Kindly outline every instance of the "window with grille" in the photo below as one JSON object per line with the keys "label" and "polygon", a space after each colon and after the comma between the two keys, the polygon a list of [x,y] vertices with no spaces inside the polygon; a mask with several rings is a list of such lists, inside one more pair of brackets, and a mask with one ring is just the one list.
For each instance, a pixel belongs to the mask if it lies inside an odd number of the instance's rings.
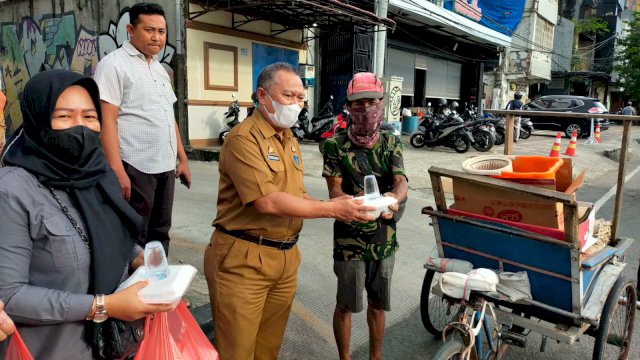
{"label": "window with grille", "polygon": [[550,22],[541,17],[537,17],[534,42],[535,42],[534,48],[537,50],[542,50],[551,49],[553,44],[553,37],[554,25]]}

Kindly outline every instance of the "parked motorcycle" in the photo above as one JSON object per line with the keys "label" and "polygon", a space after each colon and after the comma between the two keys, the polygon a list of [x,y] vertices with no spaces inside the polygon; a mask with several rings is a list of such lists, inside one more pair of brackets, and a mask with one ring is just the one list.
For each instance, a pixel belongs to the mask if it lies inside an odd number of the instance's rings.
{"label": "parked motorcycle", "polygon": [[228,134],[230,130],[234,127],[239,124],[238,118],[240,109],[238,103],[235,93],[232,93],[233,100],[229,106],[228,111],[224,113],[225,119],[224,117],[225,128],[220,132],[219,137],[219,141],[220,145],[222,145]]}
{"label": "parked motorcycle", "polygon": [[255,110],[257,106],[257,96],[256,92],[253,92],[251,96],[252,101],[252,105],[247,108],[247,117],[253,116],[252,115]]}
{"label": "parked motorcycle", "polygon": [[308,118],[308,108],[305,101],[305,107],[298,116],[297,122],[293,125],[291,129],[294,135],[299,141],[302,140],[320,141],[322,138],[322,134],[328,131],[334,123],[335,117],[333,113],[333,104],[332,106],[333,96],[331,96],[329,101],[320,111],[320,112],[309,121]]}
{"label": "parked motorcycle", "polygon": [[342,131],[346,130],[349,122],[349,113],[344,107],[342,113],[337,115],[333,124],[328,130],[321,134],[321,138],[319,142],[319,152],[323,153],[324,142],[325,143],[327,139]]}
{"label": "parked motorcycle", "polygon": [[485,152],[489,151],[493,147],[495,143],[495,137],[496,132],[495,128],[492,123],[486,121],[482,119],[465,122],[465,124],[469,130],[470,128],[474,140],[471,144],[476,151]]}
{"label": "parked motorcycle", "polygon": [[[500,145],[504,144],[505,135],[506,131],[506,118],[500,118],[490,117],[492,122],[493,120],[496,131],[496,137],[495,144]],[[533,124],[529,118],[521,118],[521,129],[519,139],[528,139],[531,135],[534,129]]]}
{"label": "parked motorcycle", "polygon": [[[465,111],[462,117],[467,127],[471,132],[475,141],[471,144],[474,149],[481,152],[489,151],[494,145],[496,137],[496,130],[492,122],[477,114],[475,106],[469,103],[465,108]],[[452,111],[455,116],[456,113],[457,101],[452,102]]]}
{"label": "parked motorcycle", "polygon": [[528,139],[531,135],[534,129],[533,124],[529,118],[522,118],[521,120],[521,124],[520,139]]}
{"label": "parked motorcycle", "polygon": [[423,117],[417,130],[410,136],[410,143],[413,147],[418,148],[425,146],[429,147],[442,146],[450,147],[459,153],[464,153],[469,150],[470,144],[474,142],[473,136],[467,128],[461,118],[457,116],[448,116],[452,113],[445,110],[444,114],[445,118],[437,115],[428,115]]}

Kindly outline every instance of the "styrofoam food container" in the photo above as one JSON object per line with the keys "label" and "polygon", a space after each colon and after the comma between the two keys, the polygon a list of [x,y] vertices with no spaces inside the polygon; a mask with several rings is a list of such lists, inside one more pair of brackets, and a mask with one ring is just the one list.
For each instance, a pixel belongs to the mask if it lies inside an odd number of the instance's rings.
{"label": "styrofoam food container", "polygon": [[[150,281],[148,285],[139,291],[139,297],[143,302],[151,304],[170,304],[179,301],[184,295],[197,271],[196,268],[190,265],[169,265],[169,273],[166,279],[155,281]],[[140,266],[131,276],[120,285],[116,291],[122,290],[140,281],[146,280],[145,271],[145,266]]]}
{"label": "styrofoam food container", "polygon": [[364,201],[362,205],[370,206],[374,206],[378,209],[374,211],[368,211],[367,213],[374,216],[377,219],[382,211],[386,214],[390,214],[393,212],[389,209],[389,205],[390,206],[397,203],[397,199],[391,196],[381,196],[372,199],[368,199],[363,196],[357,197],[354,199],[359,200],[363,199]]}

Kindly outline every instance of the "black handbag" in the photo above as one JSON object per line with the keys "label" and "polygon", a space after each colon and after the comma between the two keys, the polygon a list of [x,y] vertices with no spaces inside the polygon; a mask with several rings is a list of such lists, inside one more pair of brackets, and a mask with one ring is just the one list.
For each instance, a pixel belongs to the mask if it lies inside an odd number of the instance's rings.
{"label": "black handbag", "polygon": [[127,357],[137,349],[144,338],[144,330],[145,318],[127,322],[111,318],[102,323],[93,323],[93,342],[92,342],[93,356],[98,359],[122,359]]}
{"label": "black handbag", "polygon": [[[122,359],[127,357],[138,348],[144,337],[144,332],[145,318],[127,322],[110,318],[101,323],[88,323],[86,328],[87,332],[85,337],[92,346],[93,356],[98,359]],[[53,188],[49,187],[50,192],[65,214],[86,246],[90,249],[90,244],[88,239],[84,232],[77,222],[55,192]]]}

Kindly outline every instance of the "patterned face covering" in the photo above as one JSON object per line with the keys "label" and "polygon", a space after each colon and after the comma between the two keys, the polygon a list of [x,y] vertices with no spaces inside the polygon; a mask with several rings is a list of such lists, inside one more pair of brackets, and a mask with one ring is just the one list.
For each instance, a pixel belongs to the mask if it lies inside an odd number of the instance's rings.
{"label": "patterned face covering", "polygon": [[382,99],[374,106],[361,109],[357,109],[347,106],[351,118],[351,122],[347,133],[350,140],[353,143],[357,146],[369,149],[373,148],[379,137],[379,131],[382,119],[382,113],[384,105]]}

